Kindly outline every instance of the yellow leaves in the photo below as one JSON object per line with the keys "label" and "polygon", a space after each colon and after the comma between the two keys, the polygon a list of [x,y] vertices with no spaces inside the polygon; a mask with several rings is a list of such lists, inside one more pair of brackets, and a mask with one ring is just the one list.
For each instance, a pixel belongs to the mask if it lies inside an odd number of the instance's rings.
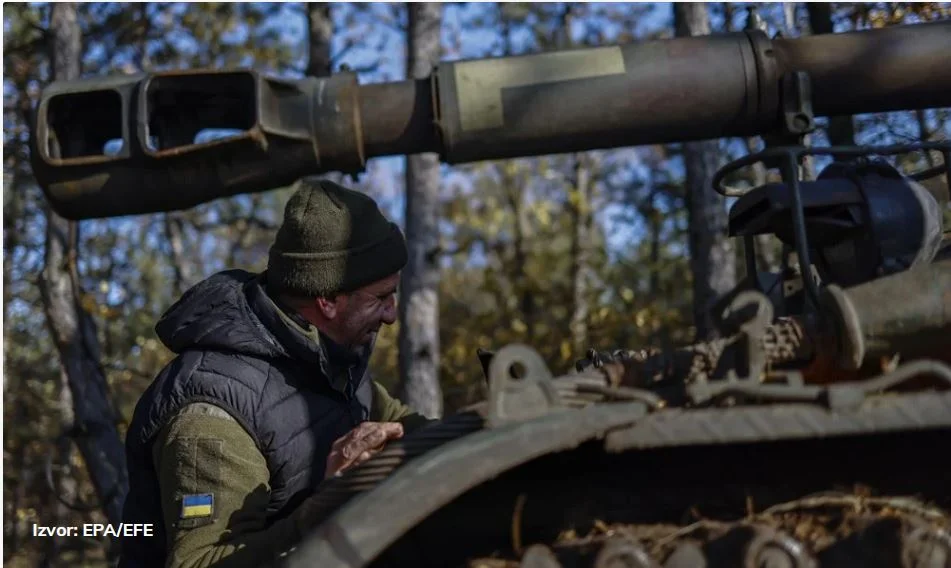
{"label": "yellow leaves", "polygon": [[36,509],[32,507],[16,507],[15,513],[17,520],[21,522],[35,522],[39,519],[39,515]]}
{"label": "yellow leaves", "polygon": [[[533,326],[532,332],[535,337],[547,337],[553,332],[552,327],[545,323],[543,320],[539,322],[535,322]],[[560,332],[561,328],[560,326],[555,328],[555,332]]]}
{"label": "yellow leaves", "polygon": [[634,322],[637,327],[643,327],[647,324],[650,313],[650,309],[644,309],[637,311],[634,317]]}
{"label": "yellow leaves", "polygon": [[390,326],[384,326],[378,334],[373,354],[370,363],[372,376],[388,389],[396,386],[399,380],[398,353],[399,320]]}
{"label": "yellow leaves", "polygon": [[559,348],[559,353],[563,361],[571,360],[574,356],[572,346],[569,340],[566,339],[561,341]]}
{"label": "yellow leaves", "polygon": [[547,203],[543,202],[539,202],[534,205],[533,210],[540,228],[546,229],[552,225],[552,218],[550,210]]}
{"label": "yellow leaves", "polygon": [[98,311],[96,299],[93,295],[89,294],[82,294],[80,298],[80,305],[82,309],[89,313],[94,313]]}
{"label": "yellow leaves", "polygon": [[[454,341],[447,346],[442,350],[443,366],[445,367],[447,362],[452,366],[458,366],[459,363],[465,364],[467,362],[471,364],[476,362],[475,356],[476,350],[476,345],[468,345],[464,342],[460,341],[458,342]],[[483,347],[484,350],[489,347]]]}
{"label": "yellow leaves", "polygon": [[854,25],[859,26],[866,25],[872,28],[879,28],[923,21],[931,21],[948,17],[951,13],[951,9],[942,3],[934,2],[918,2],[909,4],[893,3],[883,7],[877,4],[856,4],[848,16]]}
{"label": "yellow leaves", "polygon": [[634,297],[634,291],[628,287],[623,287],[620,293],[621,297],[625,302],[629,302],[633,301]]}
{"label": "yellow leaves", "polygon": [[584,205],[585,201],[584,197],[582,193],[573,188],[568,193],[568,202],[571,207],[579,211]]}
{"label": "yellow leaves", "polygon": [[518,161],[514,160],[507,160],[502,163],[502,167],[503,175],[510,180],[515,178],[519,172],[519,165]]}
{"label": "yellow leaves", "polygon": [[497,232],[506,222],[508,215],[506,210],[501,208],[492,209],[488,218],[488,224],[490,228],[495,229],[491,232]]}
{"label": "yellow leaves", "polygon": [[516,318],[511,321],[511,327],[513,331],[520,334],[525,333],[528,329],[527,325],[520,319]]}
{"label": "yellow leaves", "polygon": [[109,320],[118,318],[122,315],[121,310],[104,304],[100,304],[93,294],[83,293],[80,297],[80,306],[89,314]]}

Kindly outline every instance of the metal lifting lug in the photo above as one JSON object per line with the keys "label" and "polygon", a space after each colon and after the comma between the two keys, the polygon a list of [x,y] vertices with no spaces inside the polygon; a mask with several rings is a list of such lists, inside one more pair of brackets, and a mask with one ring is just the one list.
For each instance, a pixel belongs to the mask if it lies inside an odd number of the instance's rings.
{"label": "metal lifting lug", "polygon": [[489,383],[488,412],[487,427],[495,427],[514,422],[529,420],[565,408],[563,402],[552,381],[552,375],[538,352],[526,345],[512,344],[501,349],[492,357],[488,374]]}

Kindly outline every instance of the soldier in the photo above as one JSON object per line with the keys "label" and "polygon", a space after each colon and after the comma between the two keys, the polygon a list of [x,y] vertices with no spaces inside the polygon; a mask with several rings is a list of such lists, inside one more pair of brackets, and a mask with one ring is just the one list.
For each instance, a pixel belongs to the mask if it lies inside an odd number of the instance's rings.
{"label": "soldier", "polygon": [[408,259],[404,236],[368,196],[326,180],[300,182],[285,209],[284,221],[270,250],[267,270],[259,275],[236,269],[218,273],[190,289],[165,313],[155,328],[159,337],[177,356],[160,373],[138,402],[126,439],[131,490],[124,507],[124,522],[152,523],[155,536],[123,539],[120,566],[260,566],[293,545],[314,521],[307,513],[309,499],[321,481],[367,459],[386,444],[428,421],[392,397],[367,374],[368,363],[379,328],[395,322],[398,276]]}

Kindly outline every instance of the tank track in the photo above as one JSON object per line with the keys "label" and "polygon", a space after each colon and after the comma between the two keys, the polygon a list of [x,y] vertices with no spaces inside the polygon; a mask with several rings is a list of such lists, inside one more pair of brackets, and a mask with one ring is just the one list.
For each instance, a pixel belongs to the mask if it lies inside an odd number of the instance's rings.
{"label": "tank track", "polygon": [[465,565],[469,568],[649,568],[754,567],[760,568],[893,567],[948,568],[951,564],[951,518],[946,512],[913,499],[899,497],[875,498],[844,494],[821,494],[781,504],[732,522],[701,520],[685,526],[654,524],[597,524],[586,536],[565,530],[554,542],[532,544],[524,548],[518,557],[486,557],[472,559]]}

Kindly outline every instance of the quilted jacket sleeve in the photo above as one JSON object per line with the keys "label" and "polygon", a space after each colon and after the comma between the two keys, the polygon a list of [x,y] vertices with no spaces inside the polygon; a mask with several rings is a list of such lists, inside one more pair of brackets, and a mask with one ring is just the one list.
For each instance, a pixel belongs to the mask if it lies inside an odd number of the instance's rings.
{"label": "quilted jacket sleeve", "polygon": [[266,565],[301,539],[295,514],[265,527],[269,487],[269,475],[265,460],[251,437],[240,424],[225,411],[211,404],[196,403],[187,406],[161,431],[153,449],[153,458],[159,478],[163,517],[168,537],[168,567],[193,568]]}

